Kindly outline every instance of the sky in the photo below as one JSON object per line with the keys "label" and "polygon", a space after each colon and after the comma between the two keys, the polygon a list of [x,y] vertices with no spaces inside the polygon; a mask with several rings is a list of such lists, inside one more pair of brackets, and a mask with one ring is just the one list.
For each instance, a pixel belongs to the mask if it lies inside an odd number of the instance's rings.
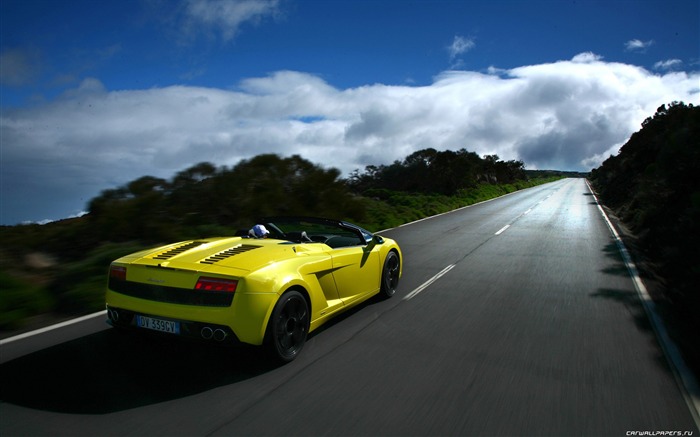
{"label": "sky", "polygon": [[676,101],[700,105],[700,2],[696,0],[351,0],[0,0],[0,224],[41,223],[85,214],[89,201],[106,189],[116,188],[145,175],[167,178],[202,161],[229,167],[260,154],[298,155],[325,168],[336,168],[346,176],[369,165],[388,165],[420,149],[459,150],[524,162],[526,168],[589,171],[614,154],[660,105]]}

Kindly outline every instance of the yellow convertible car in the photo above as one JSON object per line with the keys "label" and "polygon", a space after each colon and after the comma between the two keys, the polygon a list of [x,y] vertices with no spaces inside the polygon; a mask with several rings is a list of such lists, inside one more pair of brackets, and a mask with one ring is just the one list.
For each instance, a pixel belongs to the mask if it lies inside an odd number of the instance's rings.
{"label": "yellow convertible car", "polygon": [[393,240],[373,234],[355,225],[343,221],[302,217],[264,218],[247,233],[234,237],[201,239],[181,242],[132,254],[115,260],[110,266],[106,302],[109,321],[115,327],[140,329],[217,342],[244,343],[263,346],[276,358],[284,362],[294,360],[302,349],[309,333],[340,312],[379,294],[388,298],[394,294],[402,273],[402,255],[398,244]]}

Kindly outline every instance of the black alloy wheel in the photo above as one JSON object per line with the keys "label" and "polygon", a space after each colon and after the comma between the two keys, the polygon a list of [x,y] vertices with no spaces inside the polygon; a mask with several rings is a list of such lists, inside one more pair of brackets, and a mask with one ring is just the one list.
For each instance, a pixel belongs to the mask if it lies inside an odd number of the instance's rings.
{"label": "black alloy wheel", "polygon": [[400,261],[396,252],[392,251],[387,255],[382,271],[381,288],[381,295],[386,298],[392,297],[395,293],[399,282]]}
{"label": "black alloy wheel", "polygon": [[308,305],[302,294],[294,290],[290,290],[283,294],[276,304],[269,323],[267,333],[267,347],[273,357],[285,363],[294,360],[298,355],[304,346],[309,329],[310,319]]}

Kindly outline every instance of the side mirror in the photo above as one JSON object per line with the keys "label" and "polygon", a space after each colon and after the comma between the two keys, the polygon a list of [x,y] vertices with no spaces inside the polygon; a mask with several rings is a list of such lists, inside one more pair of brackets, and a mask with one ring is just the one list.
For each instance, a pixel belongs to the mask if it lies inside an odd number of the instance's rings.
{"label": "side mirror", "polygon": [[367,252],[372,251],[375,246],[380,245],[384,243],[384,239],[381,236],[377,235],[373,235],[371,239],[372,240],[367,241],[367,243],[364,247],[364,251]]}

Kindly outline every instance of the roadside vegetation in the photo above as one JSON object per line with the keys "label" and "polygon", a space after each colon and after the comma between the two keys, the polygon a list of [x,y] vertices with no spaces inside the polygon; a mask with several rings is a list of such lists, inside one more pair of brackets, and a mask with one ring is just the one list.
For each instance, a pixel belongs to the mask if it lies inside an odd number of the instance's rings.
{"label": "roadside vegetation", "polygon": [[700,107],[676,102],[658,108],[656,114],[643,122],[642,129],[633,135],[616,156],[611,156],[598,168],[592,171],[590,179],[601,199],[631,232],[624,243],[631,247],[637,263],[641,266],[645,275],[657,279],[661,286],[654,296],[691,366],[700,375],[700,304]]}
{"label": "roadside vegetation", "polygon": [[233,234],[242,229],[248,230],[259,217],[279,215],[308,215],[344,219],[358,224],[374,232],[571,175],[559,172],[526,171],[520,161],[501,161],[496,155],[483,158],[465,150],[454,152],[426,148],[390,165],[370,166],[344,180],[337,169],[325,169],[298,156],[284,157],[268,154],[245,160],[230,168],[200,163],[178,173],[169,180],[148,176],[141,177],[121,187],[105,191],[90,201],[88,215],[42,225],[34,224],[0,227],[0,330],[7,331],[30,327],[37,316],[65,317],[98,311],[104,308],[104,290],[108,266],[115,258],[149,247],[189,239]]}

